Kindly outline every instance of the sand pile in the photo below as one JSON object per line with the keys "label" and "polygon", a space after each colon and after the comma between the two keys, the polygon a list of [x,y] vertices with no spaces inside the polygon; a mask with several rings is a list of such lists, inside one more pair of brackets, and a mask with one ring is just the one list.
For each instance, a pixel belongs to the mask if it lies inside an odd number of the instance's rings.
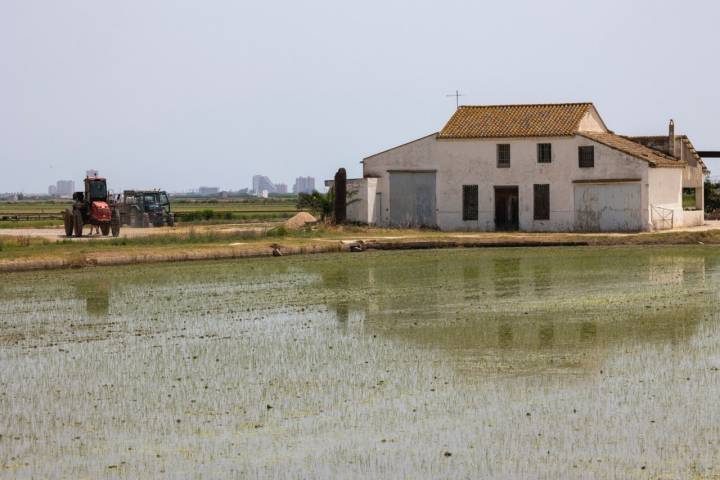
{"label": "sand pile", "polygon": [[288,230],[299,230],[303,228],[308,223],[314,223],[318,220],[312,215],[306,212],[300,212],[285,222],[284,225]]}

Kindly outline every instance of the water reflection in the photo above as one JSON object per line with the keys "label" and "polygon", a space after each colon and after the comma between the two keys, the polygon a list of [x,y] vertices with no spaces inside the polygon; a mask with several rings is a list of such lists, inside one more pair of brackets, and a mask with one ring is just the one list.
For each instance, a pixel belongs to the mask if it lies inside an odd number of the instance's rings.
{"label": "water reflection", "polygon": [[[589,365],[593,356],[606,354],[625,345],[642,343],[649,346],[685,342],[693,335],[706,310],[702,297],[706,279],[706,256],[653,255],[637,250],[630,255],[612,256],[599,254],[558,257],[528,253],[523,256],[502,253],[413,258],[406,264],[378,261],[352,265],[351,275],[346,263],[333,266],[322,273],[322,285],[335,300],[325,303],[342,325],[348,324],[348,310],[361,312],[364,332],[426,348],[440,349],[466,360],[492,357],[526,368],[533,368],[540,354],[552,364],[554,360],[573,358],[572,366]],[[713,259],[713,271],[717,270],[717,259]]]}
{"label": "water reflection", "polygon": [[94,317],[105,317],[108,315],[110,306],[111,284],[110,280],[103,278],[93,278],[79,281],[75,283],[75,288],[79,297],[85,301],[85,309],[88,315]]}

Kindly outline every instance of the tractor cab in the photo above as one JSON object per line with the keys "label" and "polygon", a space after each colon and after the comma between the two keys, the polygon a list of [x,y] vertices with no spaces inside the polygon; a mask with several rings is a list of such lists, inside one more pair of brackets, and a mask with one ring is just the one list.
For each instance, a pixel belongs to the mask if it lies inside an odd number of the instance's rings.
{"label": "tractor cab", "polygon": [[95,201],[108,201],[108,195],[106,179],[101,177],[86,177],[84,182],[85,184],[85,196],[90,202]]}

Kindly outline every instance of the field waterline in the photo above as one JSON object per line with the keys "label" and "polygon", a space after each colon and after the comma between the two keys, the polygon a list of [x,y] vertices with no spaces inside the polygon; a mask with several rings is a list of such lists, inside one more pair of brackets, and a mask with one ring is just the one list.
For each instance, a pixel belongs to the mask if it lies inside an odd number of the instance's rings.
{"label": "field waterline", "polygon": [[719,475],[720,443],[720,249],[700,246],[516,249],[382,252],[121,267],[3,275],[0,284],[0,478],[88,477],[473,478],[699,478]]}

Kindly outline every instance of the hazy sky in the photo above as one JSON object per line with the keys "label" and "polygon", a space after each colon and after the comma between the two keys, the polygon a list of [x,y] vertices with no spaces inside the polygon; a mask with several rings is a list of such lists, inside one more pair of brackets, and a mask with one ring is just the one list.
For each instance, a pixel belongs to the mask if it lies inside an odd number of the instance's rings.
{"label": "hazy sky", "polygon": [[[687,133],[698,149],[720,149],[718,70],[720,1],[372,1],[115,0],[0,0],[0,191],[43,192],[59,178],[81,180],[86,169],[95,168],[108,177],[111,188],[150,187],[185,190],[204,185],[235,189],[249,186],[252,174],[261,173],[290,186],[299,174],[329,179],[340,165],[347,168],[349,176],[361,176],[360,160],[365,156],[440,129],[455,108],[454,100],[444,96],[460,88],[464,104],[593,101],[611,130],[626,134],[664,134],[672,116],[678,133]],[[720,163],[709,165],[720,175]]]}

